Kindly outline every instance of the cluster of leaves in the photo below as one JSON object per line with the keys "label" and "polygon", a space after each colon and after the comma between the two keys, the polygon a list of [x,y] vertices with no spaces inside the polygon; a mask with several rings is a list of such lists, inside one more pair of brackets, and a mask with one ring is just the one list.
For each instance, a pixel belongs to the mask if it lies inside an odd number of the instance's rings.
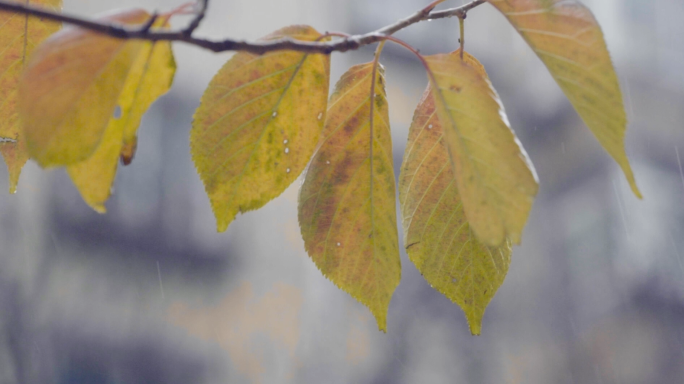
{"label": "cluster of leaves", "polygon": [[[384,41],[380,43],[373,61],[350,68],[337,83],[329,99],[330,55],[281,50],[260,54],[238,52],[217,73],[203,95],[190,132],[190,151],[216,216],[218,231],[224,231],[239,213],[259,208],[280,194],[307,169],[299,198],[299,221],[306,250],[323,274],[370,309],[380,329],[385,330],[388,305],[401,275],[392,148],[383,66],[378,62]],[[511,259],[511,245],[518,244],[539,185],[532,165],[510,126],[501,102],[482,65],[464,50],[425,57],[391,36],[385,37],[414,51],[428,72],[428,87],[414,114],[398,184],[400,209],[408,256],[430,284],[464,309],[472,334],[479,334],[484,310],[505,278]],[[170,88],[176,70],[169,41],[122,40],[71,26],[58,32],[58,24],[12,13],[0,13],[0,91],[3,97],[0,106],[0,149],[9,168],[12,192],[16,187],[22,165],[31,157],[43,167],[65,167],[86,202],[98,212],[104,212],[120,157],[125,165],[131,161],[137,145],[136,132],[145,110]],[[620,88],[600,29],[590,11],[575,0],[488,0],[503,14],[536,52],[597,139],[622,168],[635,194],[639,195],[624,149],[626,121]],[[135,9],[110,15],[100,20],[134,26],[152,21],[150,29],[166,28],[168,17],[152,18],[147,12]],[[313,42],[332,39],[307,26],[289,26],[264,37],[263,42],[284,38]],[[32,0],[37,4],[59,8],[62,0]]]}

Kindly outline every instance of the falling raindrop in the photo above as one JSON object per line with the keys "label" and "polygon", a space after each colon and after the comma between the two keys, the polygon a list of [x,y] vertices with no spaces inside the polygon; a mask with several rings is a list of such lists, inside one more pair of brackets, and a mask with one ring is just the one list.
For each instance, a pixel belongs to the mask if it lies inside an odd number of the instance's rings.
{"label": "falling raindrop", "polygon": [[325,164],[328,164],[329,166],[330,162],[329,160],[325,162],[327,163]]}
{"label": "falling raindrop", "polygon": [[288,142],[288,141],[286,138],[284,141],[283,139],[283,144],[287,144]]}
{"label": "falling raindrop", "polygon": [[291,171],[290,167],[289,169],[288,167],[286,170],[286,173],[290,173]]}
{"label": "falling raindrop", "polygon": [[289,148],[285,148],[284,152],[287,154],[288,152],[289,154]]}
{"label": "falling raindrop", "polygon": [[322,119],[323,114],[322,112],[318,114],[317,119],[320,120]]}
{"label": "falling raindrop", "polygon": [[276,117],[277,116],[277,112],[275,110],[272,115],[272,117]]}
{"label": "falling raindrop", "polygon": [[680,174],[682,181],[683,186],[684,184],[684,173],[682,169],[682,165],[679,154],[678,148],[679,147],[675,146],[676,154],[676,156],[679,168]]}
{"label": "falling raindrop", "polygon": [[429,126],[428,124],[428,129],[432,129],[433,127],[433,126],[431,123]]}
{"label": "falling raindrop", "polygon": [[336,245],[339,247],[341,246],[341,243],[339,242],[338,241]]}

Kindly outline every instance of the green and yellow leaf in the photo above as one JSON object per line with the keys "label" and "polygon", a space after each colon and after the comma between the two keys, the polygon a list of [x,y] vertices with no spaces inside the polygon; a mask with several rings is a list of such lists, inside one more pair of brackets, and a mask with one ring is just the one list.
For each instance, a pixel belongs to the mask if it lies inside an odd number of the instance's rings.
{"label": "green and yellow leaf", "polygon": [[[146,45],[142,41],[116,39],[75,27],[68,27],[48,38],[34,51],[19,86],[19,110],[30,157],[34,159],[43,167],[63,166],[76,164],[90,157],[98,147],[117,105],[131,69]],[[133,9],[100,19],[106,22],[116,22],[126,24],[141,24],[151,16],[143,10]]]}
{"label": "green and yellow leaf", "polygon": [[496,247],[503,245],[507,239],[516,244],[520,243],[521,235],[538,188],[536,175],[527,155],[511,129],[501,102],[490,82],[483,67],[474,57],[466,53],[462,61],[460,57],[460,50],[449,54],[441,54],[425,57],[431,72],[430,80],[433,90],[437,114],[444,131],[444,137],[451,159],[456,183],[470,227],[478,239],[489,246]]}
{"label": "green and yellow leaf", "polygon": [[[28,58],[38,44],[60,29],[60,24],[16,13],[0,11],[0,149],[8,168],[10,180],[10,193],[15,192],[21,171],[29,157],[19,121],[19,116],[17,108],[17,91],[20,77]],[[61,10],[63,0],[26,0],[27,5],[40,6],[57,11]]]}
{"label": "green and yellow leaf", "polygon": [[436,112],[433,95],[429,86],[414,114],[399,180],[399,195],[404,233],[404,242],[409,257],[429,284],[461,307],[466,315],[472,335],[480,334],[483,315],[487,306],[503,282],[509,267],[511,256],[511,249],[509,240],[499,247],[489,247],[478,240],[470,229],[459,194],[451,161],[446,147],[443,129]]}
{"label": "green and yellow leaf", "polygon": [[[302,53],[290,51],[276,51],[260,55],[241,52],[232,57],[211,81],[195,114],[191,135],[191,154],[211,202],[217,221],[218,231],[225,231],[237,214],[259,208],[282,193],[301,173],[312,156],[319,139],[324,120],[328,95],[330,59],[328,55]],[[314,41],[322,36],[309,26],[290,26],[282,29],[266,37],[266,40],[287,37],[305,41]]]}
{"label": "green and yellow leaf", "polygon": [[307,252],[324,275],[371,310],[381,330],[386,330],[386,317],[391,297],[400,280],[401,270],[396,222],[395,199],[395,180],[393,171],[392,148],[383,69],[379,68],[376,74],[375,97],[371,100],[370,91],[373,80],[373,62],[355,66],[345,73],[339,81],[331,98],[321,144],[310,165],[300,193],[299,208],[299,223]]}
{"label": "green and yellow leaf", "polygon": [[622,169],[635,195],[641,197],[624,148],[624,143],[627,121],[620,87],[601,29],[590,10],[576,0],[487,0],[495,7],[502,12],[543,62],[581,117],[607,152],[611,155]]}
{"label": "green and yellow leaf", "polygon": [[169,90],[173,81],[176,68],[170,42],[158,42],[156,43],[145,43],[129,72],[126,82],[118,100],[116,116],[111,117],[102,139],[95,152],[86,160],[67,167],[68,173],[84,199],[92,208],[101,213],[106,212],[104,204],[109,197],[116,173],[119,156],[125,165],[129,164],[133,157],[137,142],[137,130],[144,114],[153,102]]}

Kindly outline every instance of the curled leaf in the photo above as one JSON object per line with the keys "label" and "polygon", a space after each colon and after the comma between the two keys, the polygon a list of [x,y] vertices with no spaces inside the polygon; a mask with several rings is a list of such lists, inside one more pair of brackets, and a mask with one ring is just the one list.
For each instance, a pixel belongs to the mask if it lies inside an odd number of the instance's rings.
{"label": "curled leaf", "polygon": [[506,276],[511,258],[511,245],[509,241],[497,247],[489,247],[477,239],[470,229],[458,191],[451,161],[446,147],[442,125],[437,115],[432,91],[429,86],[416,110],[409,131],[409,136],[399,179],[399,193],[404,233],[404,242],[409,257],[430,285],[456,303],[464,310],[472,334],[480,335],[482,319],[486,308]]}
{"label": "curled leaf", "polygon": [[[44,167],[71,165],[84,160],[91,156],[98,146],[116,107],[130,70],[144,46],[142,41],[116,39],[79,28],[67,27],[49,38],[36,49],[22,78],[19,90],[19,109],[30,156]],[[142,24],[151,16],[143,10],[135,9],[104,17],[101,21],[128,24]]]}
{"label": "curled leaf", "polygon": [[[383,69],[379,67],[374,80],[373,62],[352,67],[340,78],[331,97],[321,145],[313,158],[300,193],[299,204],[299,223],[307,252],[324,275],[369,308],[375,317],[379,328],[385,331],[387,312],[391,297],[400,280],[401,268],[399,255],[395,205],[395,182],[393,170],[392,149],[387,101],[385,91]],[[369,90],[375,80],[375,96],[371,99]],[[371,115],[371,101],[375,105]]]}
{"label": "curled leaf", "polygon": [[620,87],[601,29],[590,10],[576,0],[487,0],[495,7],[504,14],[546,66],[554,78],[586,124],[604,148],[615,160],[622,169],[635,195],[641,197],[624,148],[624,143],[627,121]]}
{"label": "curled leaf", "polygon": [[137,130],[144,114],[154,101],[167,92],[172,84],[176,68],[170,42],[144,43],[144,45],[130,69],[126,82],[118,99],[115,114],[111,116],[103,137],[95,152],[86,160],[67,167],[67,171],[86,202],[94,209],[101,213],[105,212],[104,204],[109,197],[116,173],[118,159],[121,158],[124,165],[131,163],[137,144]]}
{"label": "curled leaf", "polygon": [[[10,180],[10,193],[15,192],[19,177],[22,169],[29,157],[22,131],[20,127],[17,105],[17,90],[20,78],[28,59],[36,46],[52,34],[59,30],[61,24],[16,13],[0,11],[0,149],[8,168]],[[27,4],[40,6],[57,11],[61,10],[63,0],[32,0]]]}
{"label": "curled leaf", "polygon": [[450,155],[457,187],[462,200],[465,213],[472,230],[479,240],[492,247],[501,246],[508,238],[514,243],[520,243],[521,235],[538,188],[537,178],[532,165],[509,125],[504,109],[481,64],[473,57],[465,52],[463,61],[460,57],[460,50],[449,54],[442,54],[425,57],[432,74],[430,78],[437,114],[444,132],[445,143]]}
{"label": "curled leaf", "polygon": [[[259,208],[282,193],[303,171],[315,149],[324,121],[329,85],[329,55],[307,54],[290,51],[276,51],[261,55],[239,52],[226,63],[211,81],[195,114],[191,136],[191,154],[211,202],[217,221],[218,231],[224,231],[238,213]],[[281,29],[264,39],[289,37],[299,40],[314,41],[322,36],[309,26],[292,26]]]}

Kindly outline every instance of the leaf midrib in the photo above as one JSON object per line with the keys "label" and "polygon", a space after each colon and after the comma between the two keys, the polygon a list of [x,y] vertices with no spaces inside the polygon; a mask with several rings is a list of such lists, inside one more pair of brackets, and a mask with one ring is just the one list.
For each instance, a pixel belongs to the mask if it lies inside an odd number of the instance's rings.
{"label": "leaf midrib", "polygon": [[[264,127],[259,137],[255,143],[254,148],[250,154],[247,161],[243,167],[239,175],[239,179],[234,183],[233,188],[233,192],[229,201],[233,202],[238,191],[238,187],[240,184],[245,174],[247,169],[253,158],[257,148],[259,147],[259,144],[262,140],[274,118],[272,118]],[[299,73],[299,72],[307,58],[308,58],[309,54],[303,54],[301,59],[290,79],[285,87],[281,96],[275,104],[271,110],[277,111],[278,107],[285,96],[288,92],[295,78]]]}

